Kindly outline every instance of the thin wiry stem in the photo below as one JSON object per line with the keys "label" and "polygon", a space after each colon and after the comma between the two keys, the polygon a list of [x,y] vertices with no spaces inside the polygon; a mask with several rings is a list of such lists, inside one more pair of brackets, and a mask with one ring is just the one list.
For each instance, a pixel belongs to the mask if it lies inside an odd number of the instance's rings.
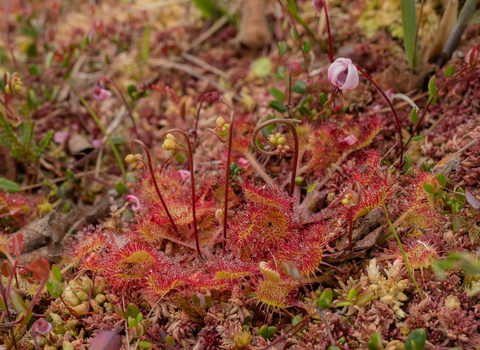
{"label": "thin wiry stem", "polygon": [[414,67],[416,66],[416,62],[417,44],[419,30],[422,18],[423,11],[424,5],[424,0],[422,0],[421,3],[420,11],[416,29],[415,34],[413,46],[412,63]]}
{"label": "thin wiry stem", "polygon": [[127,109],[133,125],[133,128],[135,135],[136,138],[140,138],[139,137],[135,121],[133,115],[132,111],[124,96],[122,92],[116,84],[110,79],[106,77],[103,77],[98,80],[98,85],[99,83],[100,85],[101,81],[106,81],[113,85],[120,95]]}
{"label": "thin wiry stem", "polygon": [[152,164],[151,156],[149,151],[146,145],[141,141],[136,139],[131,142],[131,150],[132,154],[135,154],[134,145],[135,143],[141,146],[144,150],[147,156],[148,160],[148,167],[151,175],[151,179],[153,183],[158,196],[167,215],[176,233],[178,234],[178,230],[176,225],[172,217],[162,196],[157,183],[153,169]]}
{"label": "thin wiry stem", "polygon": [[423,296],[419,287],[416,281],[413,273],[408,263],[402,244],[398,235],[395,229],[395,228],[389,218],[388,214],[387,209],[384,203],[383,202],[383,206],[389,226],[398,242],[400,250],[406,266],[413,281],[417,289],[422,300],[424,300]]}
{"label": "thin wiry stem", "polygon": [[326,18],[326,23],[328,35],[329,49],[329,58],[332,64],[333,62],[333,49],[331,32],[327,7],[326,1],[323,1],[323,5],[324,11]]}
{"label": "thin wiry stem", "polygon": [[295,184],[296,172],[298,160],[298,145],[299,147],[298,136],[295,127],[294,122],[301,122],[298,120],[286,119],[282,119],[272,119],[265,122],[256,127],[252,134],[251,145],[258,153],[269,156],[276,155],[277,153],[276,151],[268,152],[260,149],[256,142],[258,132],[268,125],[275,124],[284,124],[288,126],[292,132],[294,139],[294,146],[293,167],[292,172],[290,192],[290,196],[293,196],[293,193]]}
{"label": "thin wiry stem", "polygon": [[403,155],[404,151],[404,147],[402,138],[401,127],[398,116],[394,107],[389,99],[383,91],[371,77],[364,71],[359,67],[355,65],[358,70],[359,71],[364,75],[366,79],[372,83],[372,84],[382,96],[387,103],[390,108],[391,109],[394,116],[398,134],[400,146],[401,146],[400,151],[400,161],[398,167],[398,168],[402,167],[404,162]]}
{"label": "thin wiry stem", "polygon": [[230,171],[231,153],[232,149],[233,131],[235,116],[233,112],[232,112],[230,120],[229,136],[228,143],[227,160],[226,164],[225,177],[225,187],[224,210],[223,234],[223,248],[224,254],[226,249],[227,229],[228,206],[228,202]]}
{"label": "thin wiry stem", "polygon": [[9,28],[8,20],[9,8],[11,0],[7,0],[7,1],[4,8],[5,31],[6,35],[7,46],[12,58],[13,63],[16,71],[18,72],[19,70],[18,64],[14,55],[13,49],[11,44]]}
{"label": "thin wiry stem", "polygon": [[198,233],[196,214],[196,208],[195,187],[194,172],[193,155],[192,146],[190,141],[186,133],[177,129],[173,129],[166,132],[162,138],[164,142],[166,135],[176,132],[181,134],[186,140],[189,154],[190,168],[191,176],[190,181],[191,179],[192,208],[194,232],[196,244],[196,248],[198,253],[201,258],[202,254],[200,249]]}
{"label": "thin wiry stem", "polygon": [[192,133],[194,136],[194,144],[196,144],[198,135],[197,133],[198,123],[200,112],[202,108],[203,104],[206,99],[212,95],[212,93],[209,93],[205,94],[200,103],[200,105],[197,112],[195,124],[195,127]]}

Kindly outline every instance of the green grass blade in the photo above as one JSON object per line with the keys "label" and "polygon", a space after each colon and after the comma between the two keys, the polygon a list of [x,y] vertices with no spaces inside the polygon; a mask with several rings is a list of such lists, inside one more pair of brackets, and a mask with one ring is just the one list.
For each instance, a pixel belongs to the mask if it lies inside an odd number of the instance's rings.
{"label": "green grass blade", "polygon": [[407,268],[412,279],[417,289],[422,300],[424,300],[423,296],[419,287],[416,281],[413,273],[408,263],[402,244],[392,223],[389,218],[387,210],[385,204],[383,204],[383,207],[385,212],[386,218],[393,233],[398,242],[401,253]]}
{"label": "green grass blade", "polygon": [[101,123],[99,119],[95,113],[88,104],[82,96],[81,96],[74,90],[75,93],[79,98],[83,104],[87,109],[99,127],[106,138],[114,153],[117,161],[120,167],[125,181],[126,181],[126,173],[125,169],[123,165],[123,161],[119,154],[117,149],[115,145],[112,141],[110,137]]}
{"label": "green grass blade", "polygon": [[[410,69],[415,69],[416,63],[417,62],[413,62],[413,54],[416,49],[414,47],[415,35],[417,23],[415,4],[415,0],[401,0],[402,23],[403,27],[405,47],[408,63]],[[414,55],[417,57],[419,55]],[[417,61],[417,59],[414,60]]]}

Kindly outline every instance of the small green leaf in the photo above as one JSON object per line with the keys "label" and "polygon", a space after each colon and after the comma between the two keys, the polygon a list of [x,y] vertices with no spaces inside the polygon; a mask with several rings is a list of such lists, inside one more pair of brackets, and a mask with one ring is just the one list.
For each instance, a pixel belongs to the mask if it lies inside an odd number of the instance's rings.
{"label": "small green leaf", "polygon": [[147,61],[149,57],[150,48],[149,44],[150,30],[150,24],[147,24],[145,29],[144,40],[144,44],[142,50],[142,59],[145,61]]}
{"label": "small green leaf", "polygon": [[0,178],[0,189],[4,189],[9,193],[16,193],[21,191],[21,186],[14,182],[4,178]]}
{"label": "small green leaf", "polygon": [[40,67],[35,64],[33,64],[28,67],[29,74],[30,73],[32,75],[39,75],[41,72],[42,71]]}
{"label": "small green leaf", "polygon": [[445,71],[445,77],[450,77],[454,76],[454,75],[456,71],[456,66],[450,65],[450,67],[449,65]]}
{"label": "small green leaf", "polygon": [[446,185],[446,178],[444,174],[442,173],[440,173],[435,176],[436,178],[442,185],[444,188]]}
{"label": "small green leaf", "polygon": [[423,133],[422,135],[418,135],[414,137],[412,137],[412,140],[415,141],[421,140],[424,136]]}
{"label": "small green leaf", "polygon": [[59,282],[61,282],[62,276],[61,272],[57,265],[53,265],[52,268],[52,272],[55,279]]}
{"label": "small green leaf", "polygon": [[373,300],[374,294],[373,292],[368,292],[358,295],[356,298],[356,305],[362,307],[366,305],[372,300]]}
{"label": "small green leaf", "polygon": [[354,286],[349,292],[347,298],[349,300],[353,300],[356,296],[357,295],[360,288],[361,287],[359,283],[358,285]]}
{"label": "small green leaf", "polygon": [[430,94],[428,100],[427,99],[427,104],[429,104],[431,106],[435,105],[435,104],[437,100],[437,96]]}
{"label": "small green leaf", "polygon": [[142,340],[143,341],[140,341],[138,346],[140,347],[138,348],[145,349],[149,349],[153,347],[153,343],[151,342]]}
{"label": "small green leaf", "polygon": [[341,307],[354,305],[354,302],[350,301],[343,301],[345,302],[341,302],[334,304],[338,307]]}
{"label": "small green leaf", "polygon": [[296,4],[294,0],[289,0],[287,7],[292,16],[295,16],[297,13],[297,9]]}
{"label": "small green leaf", "polygon": [[286,112],[288,110],[284,105],[282,102],[278,101],[270,101],[269,105],[273,108],[280,112]]}
{"label": "small green leaf", "polygon": [[432,185],[425,183],[424,182],[423,187],[427,193],[432,194],[434,193]]}
{"label": "small green leaf", "polygon": [[282,41],[278,42],[278,52],[279,56],[281,56],[287,52],[287,45],[285,41]]}
{"label": "small green leaf", "polygon": [[411,120],[413,124],[417,124],[418,122],[418,118],[416,108],[413,108],[411,112]]}
{"label": "small green leaf", "polygon": [[284,101],[285,100],[285,96],[284,93],[279,90],[275,88],[270,88],[269,90],[271,94],[272,94],[274,98],[280,101]]}
{"label": "small green leaf", "polygon": [[166,337],[166,341],[168,345],[172,346],[175,345],[175,340],[174,338],[169,336],[168,334]]}
{"label": "small green leaf", "polygon": [[409,335],[405,342],[405,349],[408,350],[423,350],[425,346],[426,338],[426,333],[424,329],[416,329]]}
{"label": "small green leaf", "polygon": [[437,93],[437,89],[435,85],[436,76],[434,74],[430,79],[428,83],[428,90],[432,93],[430,94],[436,95]]}
{"label": "small green leaf", "polygon": [[306,83],[302,81],[297,81],[295,85],[295,86],[292,87],[292,91],[302,94],[305,94],[307,92],[306,87]]}
{"label": "small green leaf", "polygon": [[6,308],[4,300],[2,296],[0,294],[0,308],[4,311],[6,311]]}
{"label": "small green leaf", "polygon": [[411,167],[411,161],[409,156],[407,155],[405,155],[405,163],[403,167],[406,171],[407,170]]}
{"label": "small green leaf", "polygon": [[11,289],[10,292],[10,299],[12,303],[13,308],[19,313],[26,311],[28,308],[24,301],[23,300],[20,296],[20,295],[15,292],[15,291]]}
{"label": "small green leaf", "polygon": [[277,328],[274,326],[269,326],[268,328],[267,339],[271,339],[276,332],[277,332]]}
{"label": "small green leaf", "polygon": [[317,303],[319,309],[324,310],[329,309],[331,306],[333,298],[333,293],[331,288],[328,288],[323,291]]}
{"label": "small green leaf", "polygon": [[458,232],[461,228],[461,222],[460,218],[456,215],[454,215],[452,221],[452,228],[455,233]]}
{"label": "small green leaf", "polygon": [[309,54],[309,53],[311,49],[311,42],[309,40],[305,40],[303,43],[303,44],[302,48],[305,54]]}
{"label": "small green leaf", "polygon": [[383,349],[382,338],[382,336],[381,335],[377,333],[373,333],[372,335],[371,333],[370,339],[367,344],[368,348],[371,350],[378,350]]}
{"label": "small green leaf", "polygon": [[298,41],[300,39],[297,32],[296,31],[293,27],[292,27],[290,32],[292,37],[296,40]]}
{"label": "small green leaf", "polygon": [[54,53],[55,52],[52,51],[48,52],[48,53],[45,58],[45,66],[50,67],[52,66],[54,57]]}
{"label": "small green leaf", "polygon": [[140,312],[139,308],[136,304],[130,303],[127,307],[127,313],[129,317],[135,318],[138,314]]}
{"label": "small green leaf", "polygon": [[118,182],[115,183],[115,188],[118,194],[118,195],[122,195],[126,193],[128,191],[123,183],[118,181]]}

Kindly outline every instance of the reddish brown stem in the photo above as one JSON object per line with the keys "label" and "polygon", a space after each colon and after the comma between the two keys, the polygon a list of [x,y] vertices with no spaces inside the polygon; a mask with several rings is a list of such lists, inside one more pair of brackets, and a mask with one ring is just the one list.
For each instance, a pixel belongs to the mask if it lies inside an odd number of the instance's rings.
{"label": "reddish brown stem", "polygon": [[284,124],[288,126],[292,132],[294,139],[294,147],[293,164],[291,180],[290,192],[290,196],[293,196],[296,174],[298,159],[298,145],[299,145],[297,132],[293,123],[298,120],[286,119],[279,119],[273,119],[266,121],[255,128],[252,134],[251,145],[258,153],[269,156],[275,155],[278,153],[275,151],[271,152],[267,152],[259,148],[256,142],[258,132],[268,125],[273,124]]}
{"label": "reddish brown stem", "polygon": [[173,129],[166,132],[162,139],[163,141],[166,135],[176,132],[181,134],[186,140],[188,148],[190,165],[191,179],[192,204],[193,223],[194,227],[194,232],[196,244],[197,251],[200,257],[202,257],[201,250],[200,251],[198,232],[196,214],[196,206],[195,189],[194,172],[193,155],[192,146],[190,141],[186,133],[177,129]]}
{"label": "reddish brown stem", "polygon": [[[420,118],[409,138],[405,143],[405,147],[407,147],[410,142],[417,132],[420,126],[424,119],[426,114],[431,106],[435,97],[435,95],[433,98],[429,100],[427,105],[422,113],[421,117]],[[452,77],[446,79],[446,80],[437,90],[437,95],[440,90],[448,83],[452,81],[468,69],[468,65],[464,67]]]}
{"label": "reddish brown stem", "polygon": [[352,239],[353,221],[353,208],[354,207],[350,206],[349,211],[349,247],[351,252],[353,250],[352,245]]}
{"label": "reddish brown stem", "polygon": [[3,105],[7,112],[11,114],[12,117],[14,117],[13,111],[8,107],[7,103],[0,99],[0,103]]}
{"label": "reddish brown stem", "polygon": [[[6,313],[9,323],[11,322],[11,318],[9,309],[7,301],[7,295],[2,283],[0,282],[0,286],[3,299],[6,306]],[[19,350],[18,349],[15,336],[14,333],[13,327],[10,327],[10,332],[12,339],[13,344],[15,348],[15,350]]]}
{"label": "reddish brown stem", "polygon": [[332,64],[333,62],[333,47],[332,42],[331,31],[330,27],[329,18],[328,14],[326,1],[323,1],[323,7],[326,18],[326,23],[328,35],[329,49],[329,58],[331,62]]}
{"label": "reddish brown stem", "polygon": [[404,149],[403,141],[402,138],[401,127],[397,113],[391,102],[383,91],[371,77],[364,71],[358,66],[356,64],[356,68],[362,73],[366,79],[372,83],[372,84],[382,96],[387,103],[390,108],[391,109],[394,116],[398,134],[400,146],[401,146],[400,151],[400,161],[398,166],[396,167],[398,168],[402,167],[404,163],[403,155]]}
{"label": "reddish brown stem", "polygon": [[194,129],[192,133],[194,136],[194,144],[198,143],[197,142],[197,133],[198,123],[200,112],[202,108],[203,104],[206,99],[212,95],[212,93],[208,93],[206,94],[205,94],[200,103],[200,105],[197,112],[196,118],[195,125]]}
{"label": "reddish brown stem", "polygon": [[127,109],[133,125],[133,128],[135,135],[136,138],[140,138],[139,137],[135,121],[133,115],[132,111],[125,98],[123,94],[117,85],[110,79],[106,77],[103,77],[98,80],[98,84],[100,85],[101,81],[106,81],[113,85],[120,95]]}
{"label": "reddish brown stem", "polygon": [[19,68],[16,59],[14,55],[13,49],[11,44],[9,28],[8,20],[9,8],[11,0],[7,0],[7,1],[4,8],[5,31],[6,35],[7,46],[12,58],[13,63],[16,71],[19,72]]}
{"label": "reddish brown stem", "polygon": [[151,156],[149,151],[146,145],[141,141],[137,139],[131,142],[131,150],[132,154],[135,154],[134,145],[135,143],[141,146],[144,150],[147,156],[148,160],[148,167],[150,172],[151,178],[158,196],[167,215],[176,233],[178,234],[178,230],[176,225],[172,217],[162,196],[157,183],[153,169],[152,164]]}
{"label": "reddish brown stem", "polygon": [[229,136],[228,145],[227,158],[225,174],[225,186],[224,211],[223,234],[223,252],[225,253],[226,249],[227,229],[228,205],[228,201],[230,177],[230,171],[231,153],[232,149],[233,131],[235,116],[232,112],[232,115],[230,121]]}

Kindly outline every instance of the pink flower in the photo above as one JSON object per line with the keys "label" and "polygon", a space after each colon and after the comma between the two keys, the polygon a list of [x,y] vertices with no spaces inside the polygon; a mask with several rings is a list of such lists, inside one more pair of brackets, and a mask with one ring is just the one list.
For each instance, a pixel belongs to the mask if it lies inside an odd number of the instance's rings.
{"label": "pink flower", "polygon": [[182,180],[182,181],[186,181],[186,180],[190,179],[191,175],[190,171],[184,170],[179,170],[178,172],[180,173]]}
{"label": "pink flower", "polygon": [[135,211],[139,211],[141,207],[140,203],[139,198],[133,195],[129,195],[125,198],[130,201],[135,202],[136,205],[132,205],[132,210]]}
{"label": "pink flower", "polygon": [[467,63],[469,67],[466,72],[470,73],[474,70],[476,66],[478,61],[479,53],[480,48],[478,43],[476,43],[466,54],[464,58],[465,62]]}
{"label": "pink flower", "polygon": [[393,100],[396,93],[395,92],[393,89],[387,89],[385,92],[386,95],[391,102]]}
{"label": "pink flower", "polygon": [[217,104],[221,102],[223,98],[221,94],[215,91],[210,93],[206,95],[205,96],[206,100],[211,103],[213,104]]}
{"label": "pink flower", "polygon": [[347,136],[344,140],[347,144],[351,146],[351,145],[355,144],[358,140],[352,133],[351,135]]}
{"label": "pink flower", "polygon": [[93,89],[93,96],[94,98],[99,100],[103,100],[110,97],[111,96],[111,92],[107,90],[102,86],[98,84],[96,84]]}
{"label": "pink flower", "polygon": [[313,8],[318,11],[321,11],[323,9],[324,5],[324,0],[313,0],[312,3]]}
{"label": "pink flower", "polygon": [[69,132],[67,131],[58,131],[54,133],[53,138],[54,141],[59,144],[65,143],[68,139],[69,135]]}
{"label": "pink flower", "polygon": [[328,78],[331,83],[336,86],[341,90],[351,90],[357,87],[359,83],[359,78],[357,69],[350,59],[346,58],[339,58],[331,64],[328,70]]}
{"label": "pink flower", "polygon": [[242,168],[246,167],[250,165],[249,161],[246,158],[242,157],[240,158],[239,158],[237,163],[239,167],[243,167]]}
{"label": "pink flower", "polygon": [[103,143],[101,139],[95,139],[92,141],[92,145],[96,148],[100,148],[101,147]]}
{"label": "pink flower", "polygon": [[32,327],[33,329],[34,327],[35,331],[42,335],[46,335],[50,332],[51,332],[53,328],[52,324],[47,321],[43,319],[40,319],[36,321]]}
{"label": "pink flower", "polygon": [[372,108],[372,111],[379,111],[381,108],[381,106],[377,104],[378,105],[374,105]]}

